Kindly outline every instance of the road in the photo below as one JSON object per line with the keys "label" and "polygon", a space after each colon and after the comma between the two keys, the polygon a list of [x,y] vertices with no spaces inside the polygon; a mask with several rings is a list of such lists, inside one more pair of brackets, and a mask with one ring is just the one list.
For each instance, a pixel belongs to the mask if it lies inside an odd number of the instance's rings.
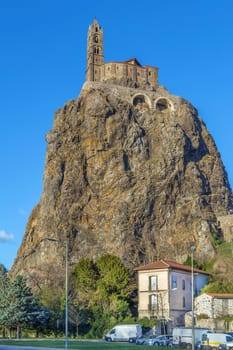
{"label": "road", "polygon": [[64,348],[55,348],[39,347],[24,346],[8,345],[0,345],[0,350],[64,350]]}

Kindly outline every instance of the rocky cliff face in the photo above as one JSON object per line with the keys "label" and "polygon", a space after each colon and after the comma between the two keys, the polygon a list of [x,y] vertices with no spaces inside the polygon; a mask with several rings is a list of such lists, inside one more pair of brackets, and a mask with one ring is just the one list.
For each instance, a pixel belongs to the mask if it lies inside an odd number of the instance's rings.
{"label": "rocky cliff face", "polygon": [[94,259],[105,253],[119,255],[128,267],[133,268],[140,264],[163,258],[183,262],[190,253],[190,246],[194,243],[196,247],[196,257],[201,262],[209,259],[215,255],[214,239],[224,240],[224,236],[218,224],[217,216],[226,216],[232,207],[230,186],[221,159],[214,142],[205,125],[193,107],[187,101],[168,93],[166,89],[160,86],[157,91],[149,91],[116,85],[112,82],[104,83],[86,82],[78,98],[69,102],[56,112],[53,129],[47,134],[47,150],[44,177],[44,189],[40,202],[33,210],[29,219],[23,241],[12,269],[12,273],[37,274],[48,271],[51,266],[63,264],[64,255],[64,244],[48,241],[47,237],[70,242],[70,264],[75,263],[82,257],[88,256]]}

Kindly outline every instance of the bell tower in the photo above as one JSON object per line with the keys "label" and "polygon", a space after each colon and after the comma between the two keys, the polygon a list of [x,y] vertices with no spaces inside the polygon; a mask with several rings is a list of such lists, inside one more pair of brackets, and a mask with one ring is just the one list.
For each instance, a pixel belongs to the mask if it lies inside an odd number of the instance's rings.
{"label": "bell tower", "polygon": [[101,66],[102,66],[104,62],[103,43],[103,31],[95,18],[93,22],[94,23],[89,26],[87,42],[87,59],[86,76],[86,80],[89,81],[100,81],[101,79]]}

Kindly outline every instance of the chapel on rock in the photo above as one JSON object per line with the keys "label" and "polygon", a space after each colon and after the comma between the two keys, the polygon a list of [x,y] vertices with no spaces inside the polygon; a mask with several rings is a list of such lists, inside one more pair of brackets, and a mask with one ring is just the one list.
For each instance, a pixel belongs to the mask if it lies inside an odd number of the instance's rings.
{"label": "chapel on rock", "polygon": [[87,44],[87,58],[86,81],[90,81],[101,82],[111,80],[115,80],[116,83],[120,85],[149,90],[155,90],[158,86],[158,68],[149,66],[142,66],[136,58],[134,58],[121,62],[110,62],[104,63],[104,51],[103,30],[95,18],[93,23],[89,26]]}

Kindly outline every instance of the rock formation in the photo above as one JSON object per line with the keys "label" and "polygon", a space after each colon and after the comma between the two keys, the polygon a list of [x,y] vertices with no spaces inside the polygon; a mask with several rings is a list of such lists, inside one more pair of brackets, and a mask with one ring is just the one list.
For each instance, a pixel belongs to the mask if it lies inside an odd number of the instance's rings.
{"label": "rock formation", "polygon": [[31,213],[23,241],[12,269],[11,273],[38,274],[48,270],[52,266],[58,266],[64,262],[64,244],[48,241],[47,237],[70,242],[70,263],[74,264],[82,257],[88,256],[95,259],[105,253],[117,255],[132,269],[140,264],[162,258],[183,262],[190,254],[190,245],[196,244],[196,257],[201,262],[209,259],[215,255],[214,239],[224,240],[224,236],[218,223],[217,217],[227,215],[232,207],[231,192],[226,173],[212,137],[194,107],[184,99],[171,95],[162,85],[155,91],[146,91],[128,87],[125,82],[107,81],[109,82],[86,82],[78,98],[69,102],[56,112],[52,130],[47,135],[47,150],[44,177],[44,187],[41,200]]}
{"label": "rock formation", "polygon": [[[93,260],[106,253],[120,256],[127,267],[132,269],[140,264],[163,258],[183,263],[190,254],[190,246],[196,244],[195,258],[202,262],[208,260],[215,255],[215,241],[231,240],[233,232],[228,230],[225,238],[219,223],[233,222],[225,218],[232,210],[232,197],[227,175],[214,142],[204,123],[193,106],[184,99],[172,95],[163,87],[158,84],[157,69],[149,66],[142,67],[135,58],[121,63],[115,62],[105,64],[103,60],[103,31],[95,19],[89,29],[88,38],[87,79],[78,98],[69,102],[56,112],[52,130],[47,135],[47,150],[44,177],[44,187],[41,199],[30,215],[23,241],[12,269],[11,274],[23,273],[27,275],[48,277],[52,269],[57,268],[64,263],[64,242],[70,240],[69,263],[74,264],[82,257],[90,256]],[[52,238],[58,242],[52,242],[46,238]]]}

